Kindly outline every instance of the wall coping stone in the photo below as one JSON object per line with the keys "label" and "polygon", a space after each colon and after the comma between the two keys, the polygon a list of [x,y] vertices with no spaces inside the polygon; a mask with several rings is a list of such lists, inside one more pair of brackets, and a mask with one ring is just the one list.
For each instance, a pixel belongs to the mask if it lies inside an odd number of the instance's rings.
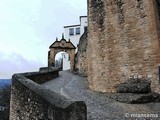
{"label": "wall coping stone", "polygon": [[38,75],[52,72],[54,71],[42,71],[40,72],[30,72],[24,73],[14,74],[12,77],[13,82],[16,81],[20,82],[22,84],[34,92],[38,95],[40,96],[47,101],[52,105],[58,109],[58,108],[61,109],[66,109],[66,108],[75,104],[85,105],[85,102],[83,101],[72,101],[71,99],[67,98],[66,97],[59,94],[50,89],[46,86],[41,85],[26,77],[31,76]]}

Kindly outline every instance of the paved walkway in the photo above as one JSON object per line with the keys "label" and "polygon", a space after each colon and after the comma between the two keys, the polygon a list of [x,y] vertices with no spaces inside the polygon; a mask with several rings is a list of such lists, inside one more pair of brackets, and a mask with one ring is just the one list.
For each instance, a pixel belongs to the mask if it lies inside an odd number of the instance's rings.
{"label": "paved walkway", "polygon": [[[160,103],[156,103],[138,104],[127,104],[119,102],[113,101],[115,100],[110,99],[109,94],[98,93],[96,92],[91,91],[88,89],[88,85],[87,78],[85,77],[81,77],[77,75],[74,75],[68,71],[62,71],[61,73],[60,71],[60,76],[57,78],[42,84],[57,92],[71,99],[79,101],[85,101],[87,108],[88,113],[87,116],[88,120],[159,120],[160,118]],[[141,113],[143,117],[139,118]],[[148,118],[147,116],[148,114]]]}

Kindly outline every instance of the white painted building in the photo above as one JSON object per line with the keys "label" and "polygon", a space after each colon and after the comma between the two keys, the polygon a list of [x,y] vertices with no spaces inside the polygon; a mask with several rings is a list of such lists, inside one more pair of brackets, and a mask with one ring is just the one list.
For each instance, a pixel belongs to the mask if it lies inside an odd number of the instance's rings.
{"label": "white painted building", "polygon": [[62,63],[63,65],[62,70],[69,70],[70,68],[70,64],[69,55],[66,53],[62,53]]}
{"label": "white painted building", "polygon": [[65,38],[66,40],[70,39],[70,40],[77,49],[77,46],[79,42],[79,40],[81,36],[87,28],[88,25],[87,20],[87,16],[81,16],[79,17],[80,21],[80,24],[74,25],[64,26],[64,32]]}
{"label": "white painted building", "polygon": [[[79,44],[79,40],[81,36],[87,28],[88,24],[87,20],[87,16],[81,16],[79,17],[80,23],[81,24],[72,25],[64,26],[64,31],[65,39],[67,40],[71,39],[70,40],[76,48],[76,53],[77,51],[77,45]],[[66,70],[70,69],[70,64],[69,57],[67,53],[63,53],[63,66],[63,70]],[[64,58],[65,55],[66,58]]]}

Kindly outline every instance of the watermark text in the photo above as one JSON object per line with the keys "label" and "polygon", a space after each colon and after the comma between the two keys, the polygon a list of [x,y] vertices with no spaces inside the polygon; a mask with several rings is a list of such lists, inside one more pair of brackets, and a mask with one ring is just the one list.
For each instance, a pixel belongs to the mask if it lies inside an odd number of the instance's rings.
{"label": "watermark text", "polygon": [[126,113],[123,115],[127,118],[130,118],[128,117],[133,118],[158,118],[159,117],[158,114],[148,114],[142,113],[144,114],[140,113]]}

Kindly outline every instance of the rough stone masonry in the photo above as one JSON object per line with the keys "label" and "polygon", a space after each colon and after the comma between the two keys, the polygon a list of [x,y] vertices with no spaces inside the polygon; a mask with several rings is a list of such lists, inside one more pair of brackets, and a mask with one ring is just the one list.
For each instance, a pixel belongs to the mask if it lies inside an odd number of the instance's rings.
{"label": "rough stone masonry", "polygon": [[159,42],[160,32],[159,34],[160,26],[160,11],[158,10],[159,6],[159,0],[88,0],[88,19],[89,23],[88,32],[88,39],[87,54],[88,64],[88,74],[89,88],[95,91],[106,92],[116,92],[116,86],[120,84],[124,83],[130,79],[144,79],[151,82],[151,89],[155,92],[159,92],[159,75],[158,66],[160,62],[160,55]]}
{"label": "rough stone masonry", "polygon": [[79,70],[78,71],[79,75],[83,76],[87,76],[87,50],[86,52],[87,48],[87,43],[88,41],[87,38],[88,40],[87,36],[87,32],[86,30],[80,38],[80,40],[78,46],[78,51],[76,55],[75,62],[75,68]]}

